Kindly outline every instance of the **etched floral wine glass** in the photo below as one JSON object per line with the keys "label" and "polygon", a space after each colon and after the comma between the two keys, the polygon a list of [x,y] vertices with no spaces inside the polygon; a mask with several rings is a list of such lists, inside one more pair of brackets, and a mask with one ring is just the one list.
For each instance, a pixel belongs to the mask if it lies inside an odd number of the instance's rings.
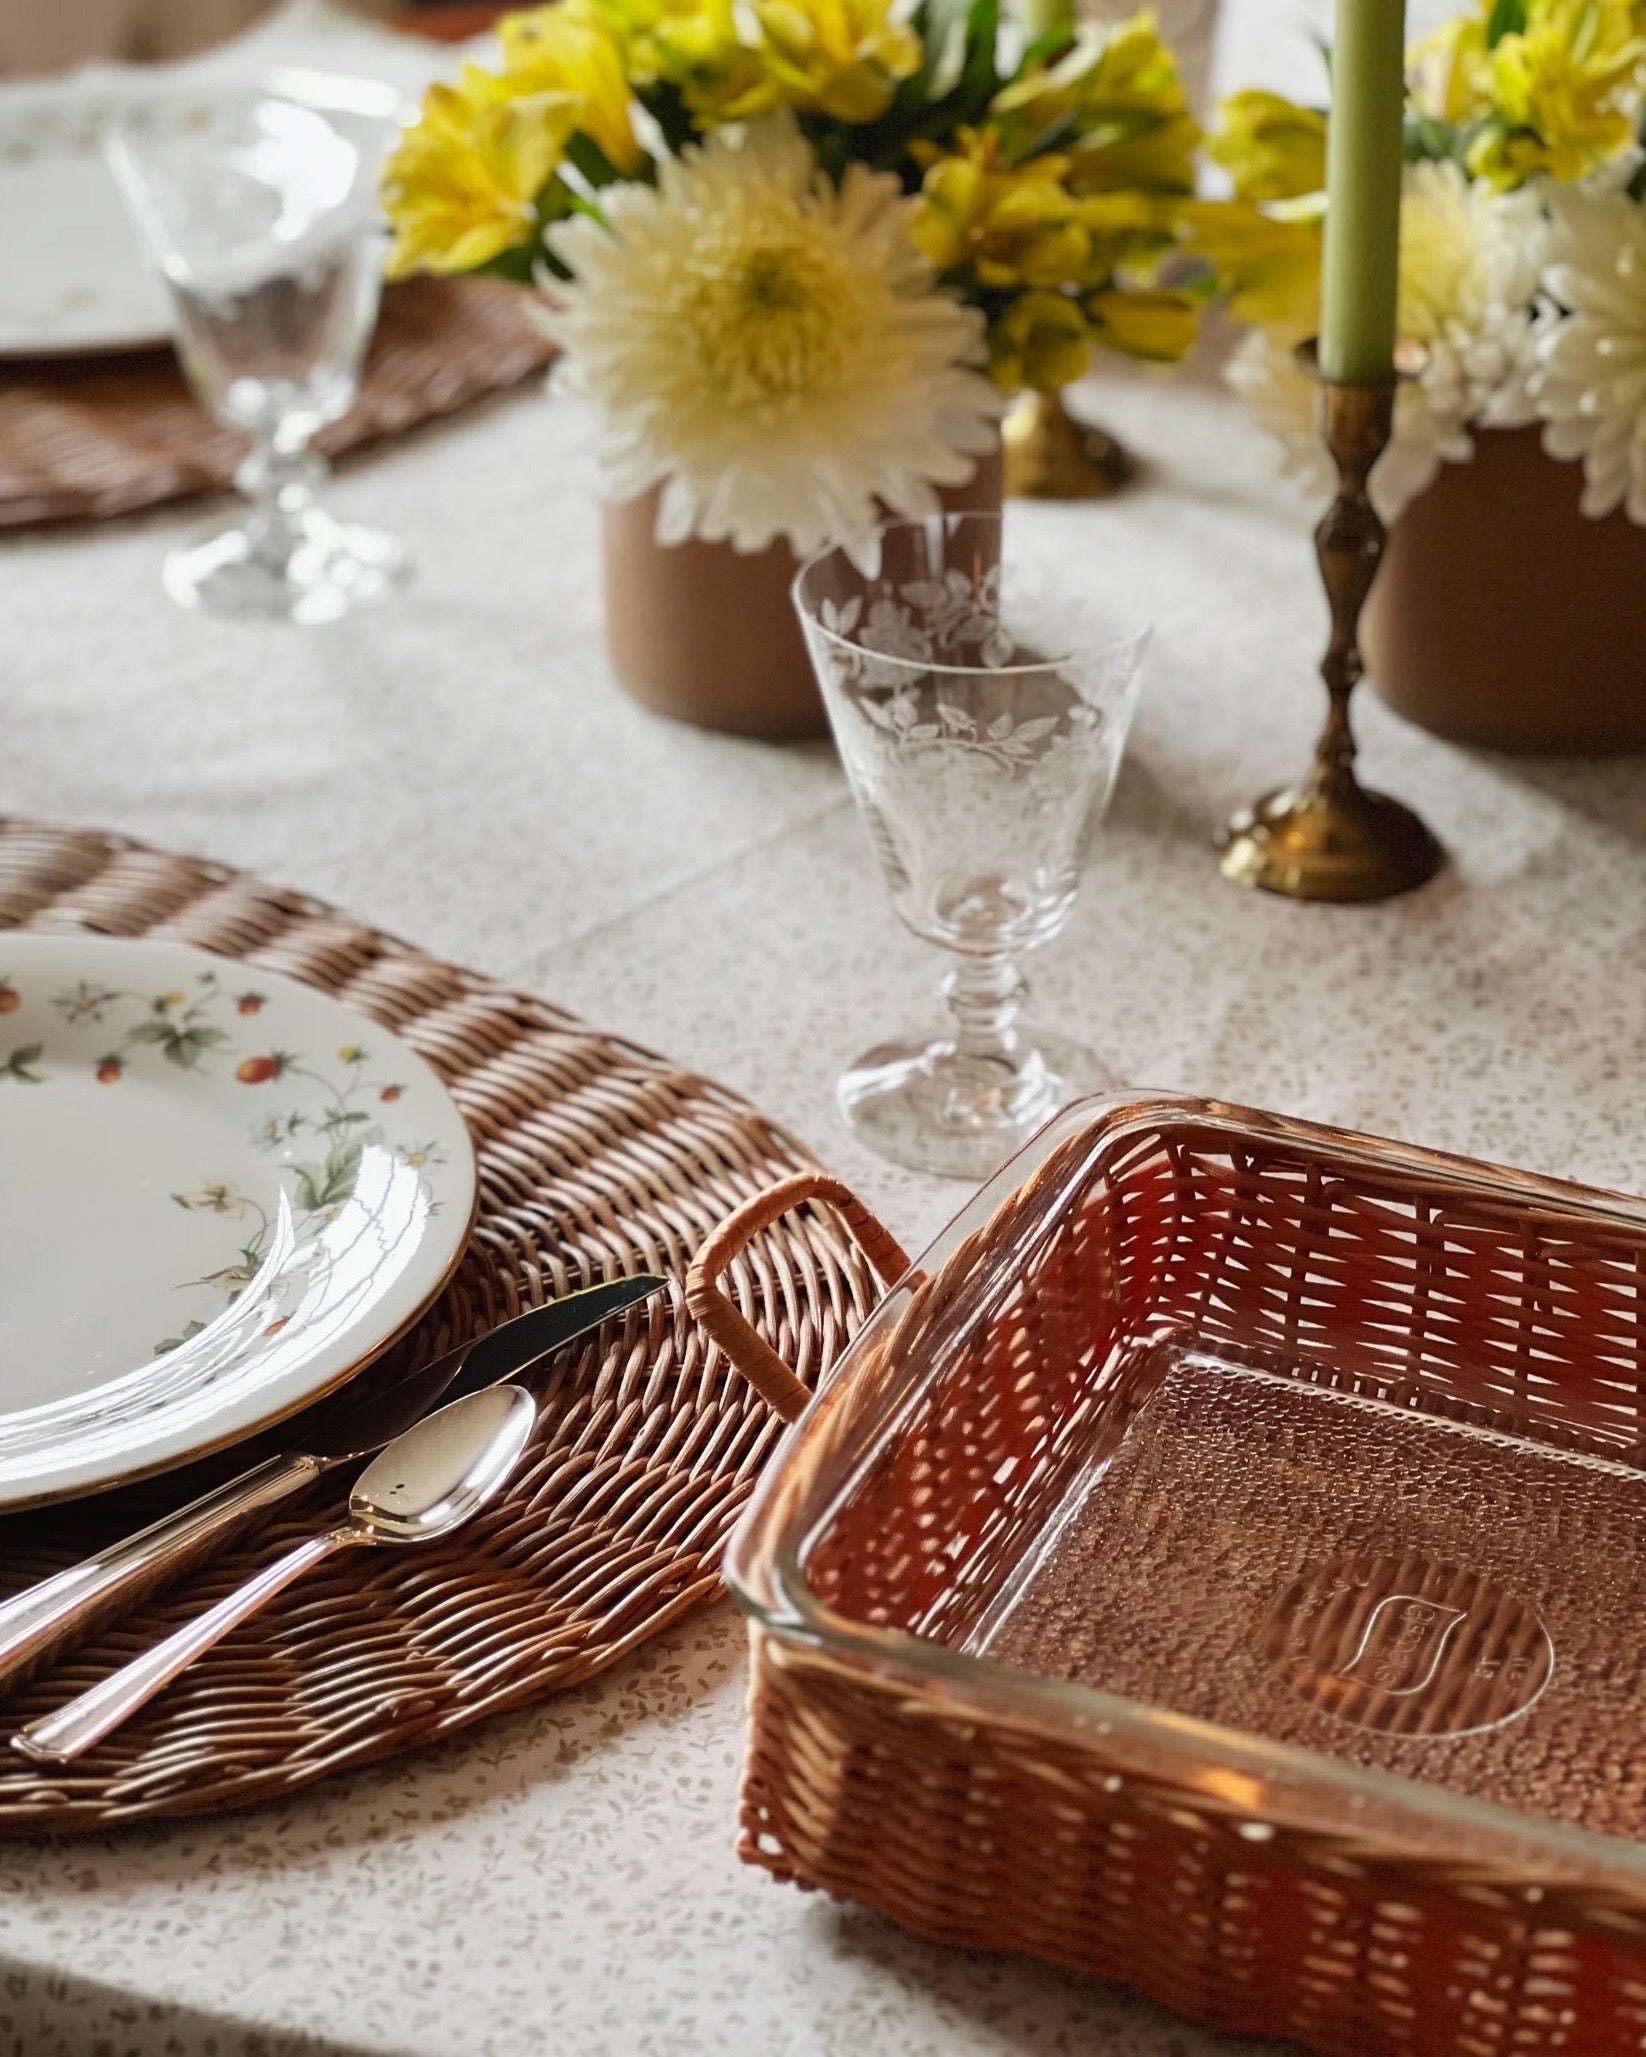
{"label": "etched floral wine glass", "polygon": [[178,602],[220,615],[313,623],[332,620],[389,596],[407,574],[405,552],[388,534],[334,520],[317,502],[326,467],[310,440],[351,406],[378,305],[385,241],[376,195],[379,167],[397,126],[398,96],[372,82],[295,76],[286,90],[242,89],[204,98],[159,96],[134,105],[106,139],[109,162],[170,298],[179,357],[198,396],[225,425],[244,431],[253,445],[235,480],[250,503],[243,521],[167,556],[165,587]]}
{"label": "etched floral wine glass", "polygon": [[941,988],[951,1019],[947,1029],[891,1041],[867,1052],[839,1080],[844,1117],[881,1154],[919,1170],[982,1178],[1068,1099],[1115,1082],[1101,1060],[1077,1041],[1025,1022],[1019,956],[1052,940],[1068,920],[1090,835],[1108,803],[1135,707],[1149,628],[1095,588],[1059,582],[998,515],[965,514],[886,524],[862,553],[838,547],[817,554],[799,572],[793,591],[838,746],[898,913],[913,932],[958,954]]}

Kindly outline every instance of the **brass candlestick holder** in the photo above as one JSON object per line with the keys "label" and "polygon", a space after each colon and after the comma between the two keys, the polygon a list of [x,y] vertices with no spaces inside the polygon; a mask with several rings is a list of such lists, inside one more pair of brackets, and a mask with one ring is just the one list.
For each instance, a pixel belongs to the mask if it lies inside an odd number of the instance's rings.
{"label": "brass candlestick holder", "polygon": [[1300,347],[1299,359],[1321,382],[1323,434],[1338,473],[1339,491],[1315,532],[1316,550],[1331,612],[1331,637],[1320,669],[1329,695],[1329,709],[1310,770],[1302,782],[1267,797],[1235,817],[1225,837],[1220,869],[1233,882],[1307,900],[1334,902],[1377,901],[1414,889],[1432,878],[1444,860],[1441,847],[1422,821],[1399,801],[1364,789],[1353,772],[1356,749],[1349,717],[1350,698],[1363,673],[1357,625],[1384,548],[1385,530],[1368,495],[1368,476],[1390,437],[1397,381],[1357,386],[1320,377],[1313,342]]}
{"label": "brass candlestick holder", "polygon": [[1011,497],[1074,500],[1106,498],[1122,488],[1136,475],[1137,461],[1110,432],[1075,421],[1058,395],[1026,390],[1014,401],[1001,428],[1005,459],[1005,490]]}

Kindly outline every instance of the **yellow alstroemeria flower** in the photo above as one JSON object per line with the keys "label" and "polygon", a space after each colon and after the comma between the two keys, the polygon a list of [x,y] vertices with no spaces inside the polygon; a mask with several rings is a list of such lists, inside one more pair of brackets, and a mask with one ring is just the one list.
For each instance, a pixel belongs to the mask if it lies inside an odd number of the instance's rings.
{"label": "yellow alstroemeria flower", "polygon": [[1050,146],[1071,155],[1076,183],[1089,190],[1141,185],[1161,190],[1192,191],[1199,130],[1191,118],[1173,54],[1160,38],[1152,12],[1146,10],[1107,29],[1079,28],[1073,46],[1050,66],[1034,66],[998,93],[991,107],[991,122],[1001,130],[1004,156],[1017,163]]}
{"label": "yellow alstroemeria flower", "polygon": [[1540,173],[1568,182],[1588,175],[1628,148],[1634,138],[1634,115],[1646,60],[1639,9],[1629,0],[1529,0],[1525,30],[1502,35],[1482,60],[1481,83],[1492,112],[1468,151],[1468,170],[1501,188],[1513,187]]}
{"label": "yellow alstroemeria flower", "polygon": [[981,163],[969,155],[940,156],[925,169],[920,202],[910,219],[910,238],[938,275],[950,272],[965,263],[987,209],[988,174]]}
{"label": "yellow alstroemeria flower", "polygon": [[642,168],[646,157],[635,136],[631,116],[631,94],[622,47],[610,25],[591,9],[556,3],[503,17],[500,28],[504,59],[503,86],[512,95],[563,96],[575,116],[573,127],[593,142],[617,172],[631,176]]}
{"label": "yellow alstroemeria flower", "polygon": [[559,0],[561,10],[573,9],[602,23],[618,41],[629,86],[638,90],[663,82],[679,89],[690,108],[701,115],[754,95],[765,82],[765,71],[754,51],[741,42],[733,0]]}
{"label": "yellow alstroemeria flower", "polygon": [[989,334],[989,370],[996,383],[1008,392],[1024,388],[1053,393],[1084,374],[1091,360],[1091,331],[1082,309],[1072,297],[1050,291],[1030,290],[1016,296],[991,326]]}
{"label": "yellow alstroemeria flower", "polygon": [[1201,141],[1201,128],[1186,115],[1153,122],[1146,127],[1129,128],[1121,121],[1093,131],[1066,147],[1070,163],[1069,184],[1081,192],[1109,191],[1139,187],[1158,192],[1188,194],[1195,185],[1195,154]]}
{"label": "yellow alstroemeria flower", "polygon": [[1126,20],[1105,27],[1081,26],[1070,48],[1051,65],[1036,65],[1004,88],[993,101],[991,112],[1000,118],[1012,117],[1025,128],[1103,122],[1123,115],[1165,117],[1187,112],[1187,102],[1173,54],[1160,37],[1153,11],[1145,8]]}
{"label": "yellow alstroemeria flower", "polygon": [[849,124],[876,120],[889,104],[898,81],[918,71],[923,56],[920,38],[906,21],[893,20],[887,0],[756,0],[755,12],[763,37],[762,55],[788,106],[814,109]]}
{"label": "yellow alstroemeria flower", "polygon": [[1092,253],[1086,276],[1089,283],[1098,285],[1122,270],[1133,272],[1150,268],[1177,245],[1181,215],[1185,202],[1179,195],[1126,190],[1078,196],[1078,216],[1090,236]]}
{"label": "yellow alstroemeria flower", "polygon": [[1000,166],[997,135],[957,131],[958,151],[945,156],[923,151],[929,161],[910,231],[913,242],[940,275],[970,265],[980,285],[997,290],[1051,286],[1083,280],[1092,259],[1092,238],[1077,201],[1062,182],[1067,160],[1050,154],[1016,169]]}
{"label": "yellow alstroemeria flower", "polygon": [[1085,304],[1098,343],[1144,361],[1178,363],[1195,344],[1204,303],[1198,296],[1179,289],[1150,288],[1146,289],[1110,289],[1090,297]]}
{"label": "yellow alstroemeria flower", "polygon": [[1209,155],[1229,172],[1237,198],[1255,203],[1285,200],[1318,192],[1325,186],[1326,115],[1268,91],[1256,89],[1237,93],[1224,102],[1219,113],[1219,127],[1208,143]]}
{"label": "yellow alstroemeria flower", "polygon": [[458,273],[476,270],[507,250],[528,244],[538,232],[538,200],[555,176],[574,124],[567,104],[552,98],[510,97],[492,75],[466,65],[456,85],[436,84],[429,89],[419,121],[407,132],[383,168],[382,201],[396,235],[386,266],[389,278],[402,278],[414,272]]}
{"label": "yellow alstroemeria flower", "polygon": [[1181,248],[1204,261],[1216,275],[1233,317],[1244,323],[1307,332],[1317,311],[1322,238],[1319,211],[1296,218],[1265,212],[1238,201],[1193,201],[1182,208]]}
{"label": "yellow alstroemeria flower", "polygon": [[1490,111],[1483,84],[1486,37],[1485,17],[1463,14],[1447,22],[1414,45],[1407,58],[1408,100],[1417,113],[1447,125],[1462,126]]}
{"label": "yellow alstroemeria flower", "polygon": [[920,38],[905,20],[894,19],[890,0],[753,0],[752,27],[719,77],[704,73],[687,86],[686,98],[694,113],[712,122],[740,121],[779,108],[818,112],[845,123],[858,124],[876,120],[889,106],[899,81],[915,73],[923,59]]}

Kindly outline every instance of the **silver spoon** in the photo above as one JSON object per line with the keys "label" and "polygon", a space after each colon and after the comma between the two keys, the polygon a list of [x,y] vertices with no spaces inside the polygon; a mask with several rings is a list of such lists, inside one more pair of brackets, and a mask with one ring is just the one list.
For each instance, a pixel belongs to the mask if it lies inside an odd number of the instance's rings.
{"label": "silver spoon", "polygon": [[35,1762],[57,1765],[76,1761],[236,1626],[323,1560],[348,1546],[424,1542],[449,1534],[482,1508],[508,1480],[530,1437],[537,1413],[535,1401],[520,1387],[504,1385],[460,1399],[418,1422],[388,1445],[359,1476],[350,1493],[348,1520],[295,1547],[203,1614],[62,1707],[28,1725],[11,1739],[14,1748]]}
{"label": "silver spoon", "polygon": [[140,1531],[0,1602],[0,1693],[65,1653],[70,1646],[225,1543],[250,1520],[344,1463],[365,1459],[447,1400],[516,1378],[538,1360],[665,1287],[663,1278],[645,1274],[586,1288],[529,1311],[386,1385],[374,1371],[304,1412],[290,1428],[295,1441],[253,1468]]}

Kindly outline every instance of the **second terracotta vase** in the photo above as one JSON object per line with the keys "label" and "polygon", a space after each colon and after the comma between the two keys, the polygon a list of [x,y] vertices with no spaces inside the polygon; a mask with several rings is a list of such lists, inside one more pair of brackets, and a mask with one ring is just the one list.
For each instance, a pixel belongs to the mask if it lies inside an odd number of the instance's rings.
{"label": "second terracotta vase", "polygon": [[[786,543],[746,555],[725,544],[658,545],[654,535],[658,490],[603,510],[604,590],[607,645],[614,671],[632,696],[660,713],[708,728],[769,739],[826,735],[828,723],[789,592],[798,562]],[[970,483],[940,495],[948,512],[998,512],[1002,503],[1002,465],[998,452],[982,462]]]}
{"label": "second terracotta vase", "polygon": [[1646,750],[1646,531],[1619,510],[1597,521],[1581,514],[1582,468],[1545,455],[1536,429],[1480,429],[1472,462],[1443,466],[1434,484],[1395,523],[1362,622],[1364,654],[1375,688],[1400,713],[1447,739],[1515,752],[1592,756]]}

